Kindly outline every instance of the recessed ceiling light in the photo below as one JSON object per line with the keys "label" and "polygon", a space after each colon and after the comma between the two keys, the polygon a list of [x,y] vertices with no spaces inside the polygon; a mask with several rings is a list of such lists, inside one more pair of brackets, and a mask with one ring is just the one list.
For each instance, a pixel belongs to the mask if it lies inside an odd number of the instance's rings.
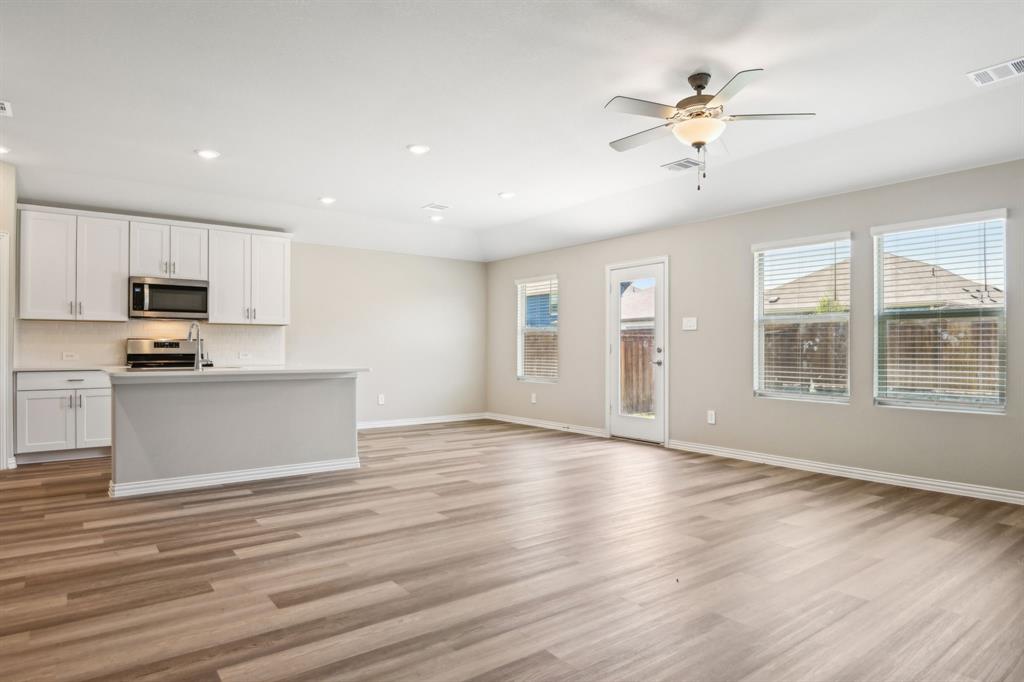
{"label": "recessed ceiling light", "polygon": [[426,145],[422,144],[411,144],[406,146],[406,149],[411,153],[415,155],[422,155],[427,153],[430,151],[430,147]]}
{"label": "recessed ceiling light", "polygon": [[6,147],[0,146],[0,155],[8,154],[10,151],[10,149]]}
{"label": "recessed ceiling light", "polygon": [[436,223],[440,222],[444,220],[444,216],[440,215],[434,215],[430,216],[430,221]]}
{"label": "recessed ceiling light", "polygon": [[195,150],[195,154],[201,158],[205,160],[212,160],[217,158],[221,155],[218,151],[210,149],[199,149]]}
{"label": "recessed ceiling light", "polygon": [[516,192],[504,191],[499,193],[498,194],[499,198],[506,200],[514,198],[516,196]]}
{"label": "recessed ceiling light", "polygon": [[336,199],[332,197],[328,197],[324,196],[325,197],[320,197],[319,200],[322,204],[329,205],[335,203]]}

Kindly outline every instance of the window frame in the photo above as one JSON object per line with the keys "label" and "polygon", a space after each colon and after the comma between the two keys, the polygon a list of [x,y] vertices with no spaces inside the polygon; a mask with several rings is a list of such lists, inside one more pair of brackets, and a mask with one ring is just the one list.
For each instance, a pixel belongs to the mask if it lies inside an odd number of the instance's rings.
{"label": "window frame", "polygon": [[[515,372],[517,381],[527,383],[533,383],[554,384],[559,382],[561,370],[561,336],[560,332],[561,304],[560,282],[557,274],[550,274],[518,279],[514,281],[515,294],[516,324]],[[554,328],[557,335],[556,347],[557,351],[558,366],[557,375],[553,377],[530,376],[524,374],[525,330],[525,317],[527,313],[522,286],[528,284],[535,284],[540,282],[554,282],[554,289],[558,298],[558,319]]]}
{"label": "window frame", "polygon": [[[753,330],[753,397],[776,400],[806,402],[831,405],[849,405],[852,394],[851,335],[853,316],[853,240],[851,231],[844,231],[769,242],[752,244],[754,305]],[[759,255],[767,251],[832,243],[840,241],[850,241],[850,265],[849,282],[850,302],[846,313],[822,313],[783,315],[765,319],[764,310],[764,284],[760,276]],[[846,357],[847,385],[845,395],[816,395],[767,390],[763,388],[764,350],[764,323],[769,320],[783,322],[805,322],[813,319],[821,322],[846,321]]]}
{"label": "window frame", "polygon": [[905,312],[897,315],[884,313],[884,273],[882,240],[886,235],[970,224],[981,222],[1000,221],[1004,222],[1002,239],[1005,280],[1003,305],[1001,309],[968,308],[943,311],[942,318],[957,318],[998,317],[1001,313],[1003,320],[1003,343],[1008,355],[1009,347],[1008,303],[1007,298],[1010,287],[1010,254],[1007,245],[1008,229],[1007,210],[1003,208],[885,225],[873,226],[870,231],[872,238],[874,278],[873,287],[874,304],[873,355],[872,377],[873,383],[873,404],[877,407],[999,416],[1007,414],[1009,369],[1007,359],[1004,368],[1002,403],[988,404],[930,398],[893,398],[880,396],[881,348],[885,343],[884,324],[891,319],[936,319],[936,311],[928,310]]}

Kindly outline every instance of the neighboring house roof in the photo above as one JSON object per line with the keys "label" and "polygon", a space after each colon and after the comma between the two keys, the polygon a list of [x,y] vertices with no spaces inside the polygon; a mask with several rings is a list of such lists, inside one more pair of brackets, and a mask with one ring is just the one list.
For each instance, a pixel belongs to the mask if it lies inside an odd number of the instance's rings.
{"label": "neighboring house roof", "polygon": [[[990,285],[986,293],[984,284],[964,277],[933,264],[887,253],[883,260],[886,282],[884,303],[886,308],[952,308],[1003,305],[1006,293]],[[850,298],[850,260],[846,259],[817,270],[765,291],[764,296],[764,310],[771,313],[800,312],[815,310],[824,299],[830,299],[841,306],[848,307]]]}
{"label": "neighboring house roof", "polygon": [[655,314],[655,287],[640,288],[631,285],[621,292],[620,305],[620,319],[625,321],[632,320],[646,320],[653,319]]}

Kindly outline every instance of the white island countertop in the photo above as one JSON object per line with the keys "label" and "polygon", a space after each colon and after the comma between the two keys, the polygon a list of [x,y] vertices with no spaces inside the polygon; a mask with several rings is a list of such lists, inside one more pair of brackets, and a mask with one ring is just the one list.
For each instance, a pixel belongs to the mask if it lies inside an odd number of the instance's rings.
{"label": "white island countertop", "polygon": [[198,371],[192,370],[130,370],[126,368],[102,368],[110,377],[112,384],[141,384],[203,382],[291,380],[313,378],[334,378],[353,377],[360,373],[370,371],[369,368],[295,365],[265,365],[261,366],[229,367],[208,367]]}

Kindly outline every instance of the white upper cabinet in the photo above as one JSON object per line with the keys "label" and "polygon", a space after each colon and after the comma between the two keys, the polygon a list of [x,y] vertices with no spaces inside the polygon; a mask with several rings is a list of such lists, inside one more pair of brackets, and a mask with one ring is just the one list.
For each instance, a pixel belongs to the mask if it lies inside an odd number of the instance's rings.
{"label": "white upper cabinet", "polygon": [[252,276],[251,299],[252,303],[251,320],[258,324],[284,325],[289,323],[290,307],[290,239],[270,236],[252,235]]}
{"label": "white upper cabinet", "polygon": [[131,276],[141,276],[198,280],[208,280],[208,230],[200,227],[191,227],[136,221],[131,222]]}
{"label": "white upper cabinet", "polygon": [[23,210],[21,215],[20,304],[20,318],[37,319],[127,321],[128,238],[129,234],[128,221],[103,218]]}
{"label": "white upper cabinet", "polygon": [[67,320],[76,319],[76,216],[22,210],[20,232],[20,317],[27,319],[46,319]]}
{"label": "white upper cabinet", "polygon": [[251,319],[251,236],[244,233],[215,230],[209,230],[209,323],[248,323]]}
{"label": "white upper cabinet", "polygon": [[128,321],[129,221],[83,216],[77,216],[77,285],[76,320]]}
{"label": "white upper cabinet", "polygon": [[169,237],[169,243],[171,270],[170,274],[172,278],[196,280],[208,280],[208,230],[203,228],[176,226],[170,226]]}
{"label": "white upper cabinet", "polygon": [[287,325],[290,317],[290,236],[232,227],[208,228],[200,224],[182,224],[84,211],[76,213],[42,207],[22,206],[20,216],[20,318],[25,319],[128,321],[129,276],[208,281],[208,310],[210,323]]}
{"label": "white upper cabinet", "polygon": [[130,275],[138,277],[169,277],[170,225],[136,221],[131,221],[130,238]]}

